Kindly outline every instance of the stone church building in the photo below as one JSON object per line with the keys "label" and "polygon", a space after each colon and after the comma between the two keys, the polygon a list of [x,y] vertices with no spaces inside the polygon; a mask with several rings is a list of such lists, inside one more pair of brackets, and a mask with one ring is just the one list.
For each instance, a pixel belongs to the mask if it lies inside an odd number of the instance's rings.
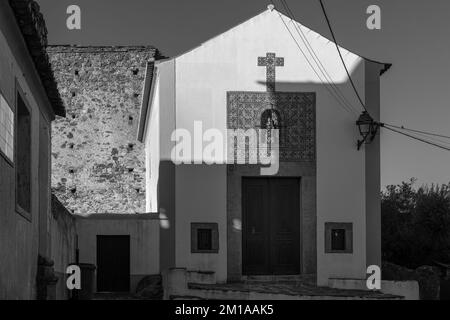
{"label": "stone church building", "polygon": [[[146,212],[159,212],[161,224],[159,231],[159,268],[162,273],[171,268],[185,268],[192,271],[214,274],[217,282],[239,281],[251,276],[317,274],[317,285],[328,286],[330,278],[365,279],[367,265],[381,265],[380,206],[380,149],[378,137],[358,151],[356,143],[360,136],[356,121],[363,110],[356,97],[333,42],[270,7],[262,13],[185,53],[173,58],[148,63],[137,139],[145,143],[146,165]],[[247,161],[253,151],[244,144],[235,146],[226,138],[232,129],[265,129],[268,118],[279,132],[279,168],[275,175],[260,175],[263,164],[237,163],[229,155],[244,154]],[[368,110],[375,120],[379,120],[380,106],[380,77],[391,65],[373,61],[341,48],[343,59]],[[214,154],[214,164],[209,164],[205,150],[212,141],[208,129],[215,129],[222,133],[224,152]],[[175,130],[190,134],[192,157],[183,155],[183,164],[174,159],[174,151],[182,141]],[[313,63],[319,60],[328,77],[320,74],[319,67]],[[346,103],[337,98],[338,94],[344,95]]]}

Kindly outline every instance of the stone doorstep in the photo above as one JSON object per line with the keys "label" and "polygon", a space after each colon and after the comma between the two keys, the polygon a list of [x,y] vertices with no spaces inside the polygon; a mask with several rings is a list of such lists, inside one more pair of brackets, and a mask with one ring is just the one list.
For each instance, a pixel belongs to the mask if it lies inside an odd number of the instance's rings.
{"label": "stone doorstep", "polygon": [[204,275],[214,275],[215,273],[214,271],[210,270],[186,270],[187,273],[194,273]]}
{"label": "stone doorstep", "polygon": [[191,299],[232,300],[254,300],[258,299],[275,300],[285,299],[288,300],[346,300],[350,299],[361,300],[376,300],[380,299],[387,300],[398,300],[404,298],[400,296],[365,290],[349,290],[326,287],[316,287],[315,275],[288,276],[274,277],[270,276],[269,278],[276,281],[267,281],[267,277],[248,277],[245,282],[226,283],[220,284],[212,283],[195,283],[187,279],[188,275],[193,276],[211,276],[211,273],[199,273],[191,270],[190,272],[184,268],[172,268],[166,276],[165,299]]}
{"label": "stone doorstep", "polygon": [[169,298],[169,300],[204,300],[203,298],[195,296],[181,295],[171,295]]}
{"label": "stone doorstep", "polygon": [[138,295],[131,293],[126,293],[106,292],[97,293],[99,292],[93,294],[92,300],[147,300],[146,298],[138,296]]}
{"label": "stone doorstep", "polygon": [[262,283],[258,286],[246,286],[244,283],[236,284],[213,285],[203,284],[188,283],[188,292],[185,296],[187,297],[218,300],[226,299],[231,300],[253,300],[257,299],[278,300],[402,300],[404,297],[376,292],[353,290],[343,290],[324,287],[309,288],[303,292],[293,286],[286,285],[286,286],[272,283]]}
{"label": "stone doorstep", "polygon": [[301,275],[273,275],[251,276],[242,276],[242,281],[245,283],[262,283],[266,282],[289,283],[309,283],[312,285],[316,283],[316,278],[315,274],[305,274]]}
{"label": "stone doorstep", "polygon": [[208,284],[216,284],[216,276],[214,271],[194,270],[187,270],[186,273],[187,282],[189,283]]}
{"label": "stone doorstep", "polygon": [[[381,289],[376,291],[383,294],[388,294],[401,297],[406,300],[419,300],[419,285],[417,281],[393,281],[381,280]],[[329,287],[331,288],[347,290],[363,290],[368,291],[365,279],[334,278],[330,278],[328,282]]]}

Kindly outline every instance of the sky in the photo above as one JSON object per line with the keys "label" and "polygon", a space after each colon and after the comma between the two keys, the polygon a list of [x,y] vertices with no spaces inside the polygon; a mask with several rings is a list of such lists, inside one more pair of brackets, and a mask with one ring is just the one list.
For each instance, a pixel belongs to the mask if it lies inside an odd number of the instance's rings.
{"label": "sky", "polygon": [[[338,43],[351,51],[371,59],[394,64],[381,78],[381,121],[388,123],[450,136],[450,40],[450,0],[324,0]],[[106,45],[154,45],[165,55],[170,56],[182,53],[256,15],[265,10],[270,1],[261,0],[58,0],[37,0],[47,24],[49,44]],[[382,185],[396,184],[417,177],[417,184],[450,183],[450,152],[381,129],[381,173]],[[329,38],[331,38],[318,0],[286,0],[297,21]],[[68,30],[66,26],[66,8],[73,3],[81,8],[81,30]],[[366,26],[366,10],[369,5],[378,5],[381,9],[381,30],[369,30]],[[283,12],[281,4],[275,0],[276,9]]]}

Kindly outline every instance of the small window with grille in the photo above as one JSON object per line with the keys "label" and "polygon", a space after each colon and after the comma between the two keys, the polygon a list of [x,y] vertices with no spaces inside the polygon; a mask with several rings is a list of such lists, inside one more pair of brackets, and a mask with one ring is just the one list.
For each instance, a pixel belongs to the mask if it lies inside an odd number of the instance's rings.
{"label": "small window with grille", "polygon": [[212,250],[212,230],[210,229],[197,229],[197,246],[199,250]]}
{"label": "small window with grille", "polygon": [[218,253],[219,246],[218,237],[218,223],[191,223],[191,253]]}
{"label": "small window with grille", "polygon": [[331,232],[331,249],[334,250],[345,250],[346,246],[346,240],[345,229],[332,229]]}
{"label": "small window with grille", "polygon": [[327,222],[325,225],[325,253],[353,253],[353,246],[352,223],[344,223]]}

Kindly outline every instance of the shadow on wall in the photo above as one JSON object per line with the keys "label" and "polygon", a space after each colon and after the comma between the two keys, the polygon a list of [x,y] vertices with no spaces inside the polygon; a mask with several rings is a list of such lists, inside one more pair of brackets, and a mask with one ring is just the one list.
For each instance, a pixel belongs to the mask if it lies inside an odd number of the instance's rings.
{"label": "shadow on wall", "polygon": [[66,269],[69,264],[75,263],[76,259],[77,239],[77,233],[75,219],[73,215],[65,208],[54,194],[52,194],[52,207],[51,232],[51,259],[54,263],[53,267],[56,276],[58,277],[58,281],[55,286],[54,291],[55,298],[59,300],[68,299],[69,297],[69,293],[66,287],[66,282],[67,278]]}

